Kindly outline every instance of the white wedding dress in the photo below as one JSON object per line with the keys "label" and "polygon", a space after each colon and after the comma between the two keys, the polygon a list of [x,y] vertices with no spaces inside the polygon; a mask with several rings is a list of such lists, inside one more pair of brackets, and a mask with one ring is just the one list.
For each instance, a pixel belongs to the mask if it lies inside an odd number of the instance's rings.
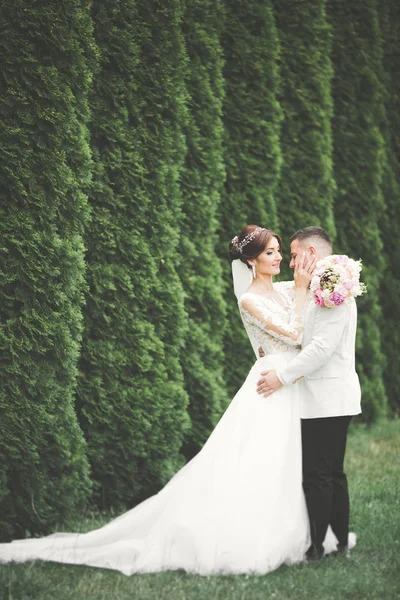
{"label": "white wedding dress", "polygon": [[[243,321],[254,347],[262,346],[266,357],[256,360],[245,382],[234,398],[201,451],[171,479],[161,491],[103,527],[85,534],[59,533],[45,537],[0,544],[0,562],[23,561],[37,559],[115,569],[127,575],[178,569],[203,575],[251,573],[264,574],[286,564],[302,561],[309,544],[308,517],[302,488],[301,439],[299,408],[299,386],[295,384],[283,388],[267,399],[256,394],[256,383],[262,370],[281,368],[300,351],[286,336],[274,334],[262,323],[244,310],[239,299]],[[284,282],[275,285],[282,302],[251,295],[257,306],[268,321],[289,332],[293,331],[293,286]],[[336,548],[336,539],[330,530],[324,543],[326,552]]]}

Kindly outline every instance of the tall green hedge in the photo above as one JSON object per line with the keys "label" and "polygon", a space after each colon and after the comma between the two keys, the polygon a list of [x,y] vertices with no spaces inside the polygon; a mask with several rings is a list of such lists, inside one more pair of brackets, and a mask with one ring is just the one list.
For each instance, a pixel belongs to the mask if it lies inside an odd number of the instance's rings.
{"label": "tall green hedge", "polygon": [[[142,30],[137,32],[141,43],[141,61],[136,76],[139,85],[135,103],[137,107],[137,122],[135,133],[139,140],[143,161],[144,172],[140,174],[138,183],[147,199],[147,207],[143,232],[149,243],[150,252],[157,268],[156,277],[151,281],[150,296],[147,308],[147,318],[154,326],[163,346],[161,361],[154,364],[158,374],[165,367],[166,377],[157,392],[152,384],[152,393],[160,407],[151,416],[152,421],[157,427],[161,441],[154,444],[154,457],[155,467],[147,461],[149,473],[143,480],[147,485],[147,492],[153,492],[174,473],[183,460],[178,453],[185,433],[190,423],[187,411],[188,398],[184,388],[183,372],[180,363],[187,326],[187,317],[184,307],[184,290],[178,275],[178,266],[185,257],[180,257],[178,250],[182,209],[182,200],[179,183],[186,150],[183,128],[187,119],[185,73],[187,61],[182,30],[184,0],[152,0],[140,6],[138,15]],[[144,440],[148,446],[149,431],[146,426]],[[157,459],[164,468],[158,476]]]}
{"label": "tall green hedge", "polygon": [[[397,320],[400,293],[396,241],[399,235],[400,162],[398,41],[400,32],[400,8],[395,0],[263,0],[203,0],[163,0],[34,1],[18,0],[0,3],[0,161],[0,348],[0,538],[44,531],[84,505],[90,489],[86,451],[92,467],[96,502],[103,507],[125,507],[156,491],[182,463],[181,444],[188,458],[202,445],[227,401],[243,381],[254,358],[234,298],[228,258],[228,242],[245,224],[256,223],[281,232],[286,240],[297,227],[320,223],[336,236],[336,249],[363,258],[368,294],[358,302],[360,313],[356,360],[363,387],[364,420],[371,421],[386,413],[386,389],[393,412],[399,411],[400,376],[395,361],[399,339]],[[77,380],[77,409],[87,440],[87,450],[74,412],[73,399]],[[87,103],[93,73],[95,77],[90,112]],[[87,280],[85,284],[84,243],[86,247]]]}
{"label": "tall green hedge", "polygon": [[224,89],[222,71],[223,61],[220,43],[220,30],[223,25],[224,11],[220,0],[209,0],[199,3],[195,0],[188,0],[183,22],[183,28],[189,61],[187,71],[188,106],[189,112],[186,128],[187,151],[181,184],[183,199],[183,216],[181,226],[181,242],[179,250],[181,256],[180,275],[186,294],[186,308],[189,318],[184,347],[181,351],[181,360],[185,377],[185,385],[190,399],[189,410],[191,421],[191,429],[186,438],[184,450],[186,456],[190,457],[201,448],[228,402],[228,398],[223,373],[223,337],[226,324],[226,313],[223,291],[221,262],[216,253],[217,238],[216,233],[218,224],[216,214],[224,181],[222,104]]}
{"label": "tall green hedge", "polygon": [[382,189],[386,209],[382,214],[380,225],[385,261],[385,269],[380,285],[380,300],[383,312],[382,329],[382,348],[387,360],[384,375],[384,381],[392,413],[400,414],[400,371],[395,360],[400,346],[400,330],[398,326],[398,315],[400,315],[400,283],[397,246],[393,241],[400,239],[400,73],[399,50],[400,28],[400,4],[393,0],[382,0],[379,5],[379,17],[383,50],[384,79],[381,83],[384,90],[385,118],[383,129],[386,157],[383,174]]}
{"label": "tall green hedge", "polygon": [[[284,115],[281,137],[283,163],[281,176],[276,196],[282,234],[285,244],[285,258],[289,259],[289,238],[296,230],[309,225],[323,226],[334,236],[333,199],[335,184],[333,174],[331,124],[332,110],[331,81],[333,73],[331,58],[331,30],[326,18],[326,0],[311,2],[307,0],[273,0],[274,12],[281,44],[280,71],[282,84],[280,99]],[[285,276],[290,276],[286,265]]]}
{"label": "tall green hedge", "polygon": [[333,27],[333,60],[335,68],[333,83],[334,114],[333,125],[335,177],[337,184],[335,203],[335,217],[337,224],[337,249],[357,258],[362,257],[364,265],[363,278],[368,287],[368,294],[358,301],[359,313],[359,322],[356,353],[357,369],[360,375],[363,395],[363,418],[371,422],[386,412],[386,398],[383,376],[385,361],[381,345],[382,314],[379,299],[379,292],[384,266],[383,247],[379,226],[379,220],[385,207],[382,192],[382,180],[385,163],[384,141],[381,130],[384,120],[384,110],[382,90],[382,52],[376,0],[348,2],[343,0],[329,2],[329,17]]}
{"label": "tall green hedge", "polygon": [[226,89],[224,104],[225,156],[227,175],[219,212],[220,256],[224,258],[224,273],[226,285],[227,317],[229,324],[225,338],[225,353],[226,379],[231,395],[241,385],[254,359],[254,354],[241,322],[233,291],[228,251],[229,241],[244,225],[254,223],[270,229],[278,229],[278,221],[274,195],[279,176],[281,160],[279,140],[281,109],[277,98],[280,86],[277,64],[279,53],[279,43],[270,2],[232,0],[226,4],[226,19],[222,39],[225,61],[224,73]]}
{"label": "tall green hedge", "polygon": [[1,62],[0,117],[1,124],[0,229],[1,264],[0,269],[0,453],[0,538],[23,537],[26,532],[43,533],[56,522],[82,508],[90,488],[85,446],[73,406],[82,330],[81,306],[85,297],[83,227],[88,217],[87,191],[90,175],[90,156],[87,127],[89,116],[87,98],[95,52],[87,3],[71,0],[68,4],[51,1],[27,3],[21,0],[0,6],[0,58]]}
{"label": "tall green hedge", "polygon": [[122,508],[157,490],[180,465],[179,450],[188,420],[186,409],[187,402],[179,356],[183,349],[185,320],[183,291],[176,272],[176,260],[181,200],[177,181],[185,150],[182,128],[186,118],[184,102],[184,49],[180,26],[182,10],[179,1],[165,3],[153,1],[139,4],[133,0],[103,0],[93,4],[95,36],[101,52],[101,68],[96,78],[92,101],[93,117],[91,128],[95,164],[94,181],[90,199],[93,206],[92,220],[87,232],[89,293],[85,310],[85,331],[78,394],[79,418],[87,437],[93,476],[96,483],[95,501],[103,507]]}

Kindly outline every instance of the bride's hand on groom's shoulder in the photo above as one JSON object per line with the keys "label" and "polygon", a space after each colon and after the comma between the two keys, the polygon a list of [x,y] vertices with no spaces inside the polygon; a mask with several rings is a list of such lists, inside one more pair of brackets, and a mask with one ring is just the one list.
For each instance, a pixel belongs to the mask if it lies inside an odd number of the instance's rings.
{"label": "bride's hand on groom's shoulder", "polygon": [[261,372],[261,377],[257,384],[257,393],[265,397],[269,396],[284,386],[279,379],[275,371],[271,370],[272,371],[265,371]]}

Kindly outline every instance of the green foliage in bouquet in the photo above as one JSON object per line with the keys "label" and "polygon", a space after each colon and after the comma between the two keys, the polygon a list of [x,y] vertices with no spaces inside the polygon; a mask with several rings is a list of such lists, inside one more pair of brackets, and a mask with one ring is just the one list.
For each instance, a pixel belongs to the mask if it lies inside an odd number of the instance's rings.
{"label": "green foliage in bouquet", "polygon": [[176,270],[176,263],[181,202],[178,180],[185,149],[182,127],[186,118],[184,99],[184,47],[180,26],[182,13],[180,2],[151,1],[139,4],[134,1],[103,0],[92,5],[95,34],[101,53],[101,68],[96,77],[92,101],[93,119],[91,129],[95,165],[91,197],[93,208],[92,220],[87,233],[89,290],[85,312],[85,330],[78,393],[79,418],[86,435],[93,477],[97,485],[95,499],[101,507],[126,507],[159,489],[180,465],[179,451],[188,419],[186,410],[187,400],[179,358],[182,352],[185,330],[184,295]]}
{"label": "green foliage in bouquet", "polygon": [[95,56],[91,23],[86,3],[76,0],[64,3],[46,0],[40,4],[17,0],[11,3],[2,3],[0,12],[1,30],[0,52],[1,60],[0,113],[1,128],[0,231],[1,262],[0,271],[0,348],[0,538],[23,537],[26,532],[45,533],[52,526],[83,507],[90,489],[85,443],[74,410],[73,402],[82,332],[82,308],[85,286],[83,228],[89,213],[86,193],[90,177],[90,155],[87,126],[89,115],[87,98]]}
{"label": "green foliage in bouquet", "polygon": [[[333,174],[331,124],[332,111],[331,82],[333,72],[331,60],[331,29],[326,20],[325,0],[310,2],[306,0],[273,0],[274,12],[281,45],[280,70],[282,84],[280,99],[284,115],[281,138],[283,165],[277,193],[277,206],[280,222],[280,230],[285,242],[285,259],[289,259],[289,238],[297,230],[306,226],[317,225],[325,228],[333,236],[335,232],[333,213],[333,198],[335,186]],[[284,278],[292,278],[286,263]]]}
{"label": "green foliage in bouquet", "polygon": [[183,201],[183,212],[179,252],[181,256],[180,273],[186,294],[186,309],[189,317],[184,346],[181,351],[181,360],[185,377],[185,385],[190,399],[189,410],[191,421],[191,430],[187,434],[183,450],[186,456],[190,457],[202,447],[228,402],[226,384],[223,375],[224,358],[223,351],[223,337],[226,324],[226,309],[224,299],[221,261],[216,254],[217,237],[216,232],[218,224],[216,213],[224,183],[222,103],[224,90],[222,71],[223,61],[220,43],[220,31],[223,24],[223,10],[220,0],[204,0],[201,4],[194,0],[188,0],[183,22],[183,29],[189,61],[187,66],[188,118],[185,129],[187,144],[187,151],[181,182]]}
{"label": "green foliage in bouquet", "polygon": [[338,235],[336,251],[345,253],[355,258],[361,257],[363,261],[363,281],[367,284],[368,294],[357,301],[359,309],[359,322],[356,353],[356,367],[360,376],[363,398],[363,419],[373,421],[386,412],[387,401],[383,379],[385,360],[381,345],[382,313],[379,300],[379,293],[384,267],[383,246],[378,224],[385,207],[382,192],[382,183],[385,161],[384,141],[381,130],[385,120],[382,90],[382,52],[376,0],[350,3],[345,0],[328,3],[330,21],[333,27],[333,58],[335,69],[333,84],[334,114],[332,125],[333,130],[335,175],[337,186],[335,202],[335,216]]}
{"label": "green foliage in bouquet", "polygon": [[380,225],[385,265],[383,276],[380,285],[380,301],[383,313],[383,318],[381,326],[382,348],[387,360],[384,375],[384,381],[391,411],[395,414],[400,414],[400,370],[396,358],[398,354],[400,345],[400,329],[398,324],[400,312],[400,285],[397,242],[400,238],[400,88],[399,65],[400,15],[400,4],[395,0],[382,0],[379,4],[379,17],[383,50],[383,79],[380,84],[385,91],[384,102],[386,111],[383,132],[385,143],[385,159],[382,183],[382,191],[386,208],[381,214]]}
{"label": "green foliage in bouquet", "polygon": [[246,3],[234,0],[226,5],[226,20],[222,38],[225,61],[224,73],[226,89],[223,112],[225,132],[225,157],[227,176],[219,212],[220,227],[219,234],[220,239],[219,252],[224,261],[224,273],[226,285],[227,319],[229,323],[225,338],[225,353],[226,379],[230,393],[234,393],[243,382],[254,359],[254,354],[242,324],[233,290],[228,248],[231,239],[244,225],[253,223],[273,230],[279,228],[274,193],[279,177],[281,160],[279,140],[280,127],[282,112],[278,101],[279,83],[277,63],[279,52],[279,42],[272,12],[271,2],[259,2],[252,0]]}

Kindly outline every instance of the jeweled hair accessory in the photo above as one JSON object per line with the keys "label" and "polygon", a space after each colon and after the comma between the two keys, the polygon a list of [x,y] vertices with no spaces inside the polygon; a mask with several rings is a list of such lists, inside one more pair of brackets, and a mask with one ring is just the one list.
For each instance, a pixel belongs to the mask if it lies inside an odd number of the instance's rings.
{"label": "jeweled hair accessory", "polygon": [[256,236],[260,231],[264,231],[266,229],[259,227],[255,228],[252,232],[245,236],[245,237],[239,244],[238,237],[239,236],[235,236],[232,240],[232,244],[236,250],[242,254],[243,252],[243,248],[251,242]]}

